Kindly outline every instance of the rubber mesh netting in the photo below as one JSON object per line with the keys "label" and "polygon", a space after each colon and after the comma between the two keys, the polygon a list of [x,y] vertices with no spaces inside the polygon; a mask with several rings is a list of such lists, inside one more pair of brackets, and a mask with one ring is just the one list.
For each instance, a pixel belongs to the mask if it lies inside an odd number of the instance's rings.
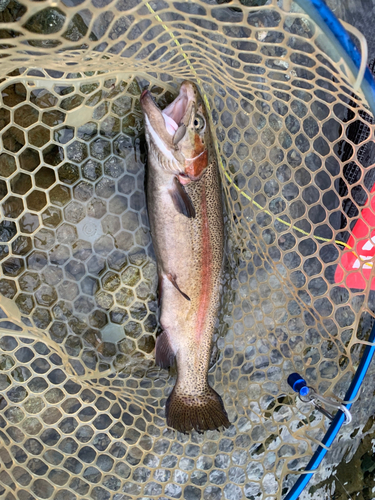
{"label": "rubber mesh netting", "polygon": [[[296,370],[322,394],[343,397],[359,361],[371,324],[369,276],[373,269],[355,254],[351,267],[340,272],[340,259],[351,254],[349,236],[374,183],[372,165],[375,153],[372,119],[361,96],[351,90],[352,77],[323,34],[294,4],[288,13],[275,2],[253,8],[239,3],[218,5],[214,0],[187,2],[112,0],[41,2],[2,0],[0,4],[1,71],[0,240],[1,277],[0,400],[0,494],[2,499],[119,500],[157,498],[195,500],[273,499],[281,496],[307,462],[326,429],[326,420],[310,406],[297,401],[286,384],[287,375]],[[222,302],[209,381],[222,396],[232,424],[228,430],[182,435],[166,427],[163,407],[177,375],[155,366],[153,352],[158,323],[156,263],[150,239],[144,192],[146,154],[139,94],[148,85],[160,106],[172,101],[183,78],[196,81],[209,104],[226,205],[227,259],[223,281]],[[362,286],[354,290],[344,281],[355,273]]]}

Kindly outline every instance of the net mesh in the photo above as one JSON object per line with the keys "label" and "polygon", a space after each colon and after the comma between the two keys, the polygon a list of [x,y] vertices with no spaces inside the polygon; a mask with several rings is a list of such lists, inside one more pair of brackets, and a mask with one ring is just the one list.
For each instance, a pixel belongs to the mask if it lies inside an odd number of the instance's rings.
{"label": "net mesh", "polygon": [[[125,0],[38,2],[0,1],[1,109],[0,195],[2,216],[0,224],[1,293],[0,384],[0,496],[6,500],[53,499],[131,500],[151,498],[197,500],[269,500],[279,497],[295,479],[292,473],[304,467],[326,429],[325,418],[291,396],[285,378],[295,370],[321,393],[343,397],[359,361],[371,325],[372,311],[369,276],[373,268],[360,257],[336,279],[342,255],[353,255],[348,240],[374,183],[374,123],[360,94],[353,93],[347,68],[320,30],[294,5],[288,13],[274,1],[265,6],[249,7],[244,2],[219,5],[215,1],[177,2]],[[153,352],[157,330],[156,266],[150,238],[144,192],[145,150],[139,95],[147,85],[161,107],[172,101],[182,79],[196,80],[210,107],[211,124],[221,166],[226,215],[227,261],[222,286],[222,303],[209,376],[211,385],[222,395],[232,426],[223,432],[182,435],[166,427],[163,407],[177,375],[155,367]],[[352,275],[362,275],[363,287],[354,291],[346,282]],[[371,245],[371,228],[366,226],[365,236]]]}

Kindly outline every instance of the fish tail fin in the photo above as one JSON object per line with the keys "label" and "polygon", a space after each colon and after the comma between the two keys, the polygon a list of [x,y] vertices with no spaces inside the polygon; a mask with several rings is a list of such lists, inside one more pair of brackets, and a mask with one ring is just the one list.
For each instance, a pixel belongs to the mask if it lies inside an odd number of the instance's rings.
{"label": "fish tail fin", "polygon": [[167,425],[179,431],[185,433],[194,430],[201,432],[208,430],[214,430],[223,426],[227,428],[231,425],[224,407],[222,399],[219,394],[207,385],[206,389],[203,394],[191,395],[179,392],[175,387],[169,397],[166,404],[166,413]]}

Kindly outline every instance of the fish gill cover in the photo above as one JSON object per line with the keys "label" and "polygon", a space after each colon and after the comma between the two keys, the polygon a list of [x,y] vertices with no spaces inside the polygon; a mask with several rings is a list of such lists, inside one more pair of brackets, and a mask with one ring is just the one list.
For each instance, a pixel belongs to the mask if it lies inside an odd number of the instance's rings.
{"label": "fish gill cover", "polygon": [[[101,499],[268,500],[279,498],[295,480],[295,472],[304,468],[328,424],[321,415],[292,397],[285,379],[296,370],[321,393],[343,397],[360,358],[370,328],[374,306],[369,287],[368,263],[351,269],[343,262],[365,204],[370,212],[374,157],[373,120],[360,93],[353,91],[346,67],[320,30],[294,4],[288,13],[274,1],[265,6],[250,7],[240,2],[218,5],[215,1],[179,2],[124,0],[62,1],[47,5],[43,2],[5,0],[0,3],[1,70],[0,239],[0,303],[2,310],[0,348],[0,496],[6,500],[51,499]],[[222,432],[179,434],[166,426],[164,407],[177,375],[154,366],[154,347],[158,326],[157,277],[144,195],[145,146],[139,97],[147,86],[161,108],[171,102],[184,79],[197,82],[210,110],[211,124],[220,165],[225,204],[226,262],[209,384],[222,396],[232,426]],[[331,461],[337,462],[356,441],[345,434]],[[362,275],[364,286],[351,288],[350,276]],[[358,420],[355,427],[362,430],[365,420]]]}

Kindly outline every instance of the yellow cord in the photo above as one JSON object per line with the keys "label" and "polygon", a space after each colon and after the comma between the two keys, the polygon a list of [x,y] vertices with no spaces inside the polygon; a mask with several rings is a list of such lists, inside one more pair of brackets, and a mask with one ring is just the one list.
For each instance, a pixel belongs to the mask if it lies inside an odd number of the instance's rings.
{"label": "yellow cord", "polygon": [[[205,104],[208,111],[211,111],[210,105],[207,97],[203,89],[202,83],[194,67],[186,54],[183,50],[179,41],[170,30],[167,25],[165,25],[159,15],[155,13],[155,12],[149,3],[145,3],[150,13],[154,15],[155,19],[161,24],[163,28],[169,35],[173,41],[179,48],[188,66],[195,76],[197,82],[202,92]],[[219,163],[225,176],[231,185],[243,196],[259,209],[268,215],[273,216],[270,212],[259,204],[237,186],[233,182],[226,170],[219,155]],[[366,262],[366,266],[372,267],[372,264],[356,254],[352,247],[346,243],[338,240],[334,240],[313,235],[316,240],[327,242],[333,242],[346,248],[352,251],[355,256],[362,261]],[[304,235],[309,236],[309,233],[276,216],[275,220]]]}

